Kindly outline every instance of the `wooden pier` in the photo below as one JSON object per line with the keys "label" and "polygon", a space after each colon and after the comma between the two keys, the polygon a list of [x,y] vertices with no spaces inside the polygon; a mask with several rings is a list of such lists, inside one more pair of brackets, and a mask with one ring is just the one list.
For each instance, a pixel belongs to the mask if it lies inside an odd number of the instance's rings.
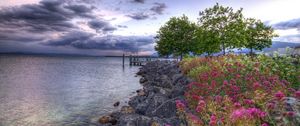
{"label": "wooden pier", "polygon": [[145,56],[129,56],[129,65],[132,66],[142,66],[146,64],[147,62],[157,60],[158,58],[157,57]]}

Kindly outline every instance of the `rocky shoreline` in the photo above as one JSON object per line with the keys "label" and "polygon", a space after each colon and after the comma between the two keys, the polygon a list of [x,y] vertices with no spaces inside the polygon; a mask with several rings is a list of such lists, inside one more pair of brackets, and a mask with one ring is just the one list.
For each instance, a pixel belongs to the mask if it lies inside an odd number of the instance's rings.
{"label": "rocky shoreline", "polygon": [[148,63],[139,69],[137,75],[141,76],[140,82],[144,88],[137,91],[137,96],[132,97],[128,102],[129,106],[122,106],[120,111],[114,112],[106,116],[102,116],[99,120],[100,126],[109,126],[113,125],[118,126],[161,126],[170,125],[174,126],[181,125],[186,125],[185,121],[178,118],[176,114],[176,105],[175,100],[184,100],[184,93],[187,84],[191,82],[188,78],[183,75],[180,70],[177,62],[169,61],[154,61]]}

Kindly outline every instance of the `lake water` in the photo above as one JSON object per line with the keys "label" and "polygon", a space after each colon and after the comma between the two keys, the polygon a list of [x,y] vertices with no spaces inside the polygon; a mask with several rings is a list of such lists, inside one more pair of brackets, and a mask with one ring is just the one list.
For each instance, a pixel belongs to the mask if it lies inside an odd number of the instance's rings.
{"label": "lake water", "polygon": [[117,101],[121,101],[121,104],[126,104],[130,97],[134,95],[134,91],[142,87],[138,82],[139,78],[134,76],[139,67],[131,67],[127,64],[123,70],[122,65],[122,59],[110,57],[83,57],[61,56],[41,56],[19,55],[0,55],[0,126],[26,126],[79,125],[97,125],[97,119],[102,115],[117,109],[112,106]]}

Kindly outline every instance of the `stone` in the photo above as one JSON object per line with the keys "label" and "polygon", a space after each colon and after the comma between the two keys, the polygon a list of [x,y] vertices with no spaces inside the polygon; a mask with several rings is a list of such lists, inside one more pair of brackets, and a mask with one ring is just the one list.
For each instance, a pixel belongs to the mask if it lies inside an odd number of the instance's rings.
{"label": "stone", "polygon": [[172,80],[173,85],[174,84],[178,82],[178,80],[179,80],[184,77],[181,73],[179,74],[177,74],[173,75]]}
{"label": "stone", "polygon": [[154,116],[156,116],[162,118],[169,118],[175,116],[176,116],[176,110],[177,112],[175,101],[168,101],[162,104],[161,105],[150,112],[149,115]]}
{"label": "stone", "polygon": [[123,106],[121,109],[121,113],[124,114],[130,114],[135,113],[135,110],[130,106]]}
{"label": "stone", "polygon": [[111,116],[104,115],[106,116],[99,117],[101,118],[97,121],[101,124],[105,124],[108,125],[106,124],[116,125],[118,121],[117,120],[117,119],[110,115]]}
{"label": "stone", "polygon": [[144,91],[145,90],[140,89],[142,90],[138,90],[137,94],[139,95],[137,96],[142,96],[146,95]]}
{"label": "stone", "polygon": [[144,77],[140,78],[140,81],[139,81],[141,84],[147,82],[147,79]]}
{"label": "stone", "polygon": [[165,96],[161,94],[156,94],[151,98],[149,98],[150,101],[148,102],[152,104],[149,104],[145,114],[148,116],[154,116],[153,112],[162,104],[169,99]]}
{"label": "stone", "polygon": [[120,102],[118,101],[112,105],[115,107],[118,107],[120,104]]}
{"label": "stone", "polygon": [[122,126],[150,126],[151,122],[151,118],[150,118],[146,116],[135,114],[128,114],[130,115],[125,115],[120,117],[119,121],[119,125]]}
{"label": "stone", "polygon": [[159,87],[168,88],[172,88],[172,81],[171,80],[168,76],[164,75],[160,75],[162,76],[158,77],[155,79],[157,83],[153,83],[155,86]]}
{"label": "stone", "polygon": [[109,122],[111,118],[110,116],[102,116],[101,118],[100,116],[99,123],[104,124],[110,123]]}

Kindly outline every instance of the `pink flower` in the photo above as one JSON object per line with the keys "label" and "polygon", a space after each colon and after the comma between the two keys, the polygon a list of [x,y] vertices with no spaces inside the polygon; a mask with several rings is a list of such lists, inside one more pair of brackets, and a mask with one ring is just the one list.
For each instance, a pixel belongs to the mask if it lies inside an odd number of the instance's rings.
{"label": "pink flower", "polygon": [[206,105],[205,101],[203,100],[199,100],[198,105],[201,106],[205,107]]}
{"label": "pink flower", "polygon": [[177,100],[175,101],[176,103],[176,108],[180,110],[184,110],[185,109],[185,105],[184,102],[183,104],[181,100]]}
{"label": "pink flower", "polygon": [[264,123],[260,126],[270,126],[266,123]]}
{"label": "pink flower", "polygon": [[204,111],[204,106],[205,108],[206,104],[204,100],[199,100],[198,104],[196,108],[196,112],[199,112],[197,113],[202,112],[203,109]]}
{"label": "pink flower", "polygon": [[300,90],[299,90],[294,93],[294,94],[296,98],[300,99]]}
{"label": "pink flower", "polygon": [[249,105],[255,104],[254,103],[254,101],[249,99],[245,99],[244,102],[244,104]]}
{"label": "pink flower", "polygon": [[210,126],[214,126],[217,125],[217,119],[215,115],[213,113],[210,118],[209,126],[210,124]]}
{"label": "pink flower", "polygon": [[240,78],[241,76],[242,75],[238,74],[237,73],[236,78]]}
{"label": "pink flower", "polygon": [[192,97],[194,100],[199,101],[200,100],[200,96],[193,94]]}
{"label": "pink flower", "polygon": [[201,119],[200,119],[196,116],[191,113],[188,113],[187,116],[194,124],[197,124],[202,125],[203,123]]}
{"label": "pink flower", "polygon": [[238,109],[233,111],[230,117],[232,120],[232,121],[236,121],[238,119],[243,117],[244,115],[244,108],[240,109]]}
{"label": "pink flower", "polygon": [[273,103],[267,103],[267,107],[269,110],[273,110],[275,108],[275,104]]}
{"label": "pink flower", "polygon": [[266,117],[267,113],[265,112],[261,112],[260,111],[259,116],[262,118]]}
{"label": "pink flower", "polygon": [[204,107],[198,106],[197,106],[195,110],[197,110],[195,111],[199,113],[202,112],[203,108]]}
{"label": "pink flower", "polygon": [[240,108],[241,106],[242,105],[238,102],[235,102],[234,104],[235,108]]}
{"label": "pink flower", "polygon": [[218,95],[216,97],[215,95],[215,100],[217,103],[221,103],[222,101],[222,96]]}
{"label": "pink flower", "polygon": [[279,100],[280,100],[284,97],[285,97],[284,93],[281,92],[281,91],[277,91],[279,92],[275,93],[275,97]]}
{"label": "pink flower", "polygon": [[216,83],[218,83],[214,80],[212,80],[211,83],[211,87],[214,89],[216,87]]}
{"label": "pink flower", "polygon": [[192,82],[188,84],[188,88],[190,89],[195,85],[198,83],[196,82]]}
{"label": "pink flower", "polygon": [[236,110],[235,110],[232,112],[230,117],[233,122],[234,122],[241,119],[249,119],[262,118],[266,116],[266,113],[257,108],[252,108],[244,109],[246,108],[241,108]]}
{"label": "pink flower", "polygon": [[295,114],[295,112],[289,111],[284,114],[289,117],[293,117]]}
{"label": "pink flower", "polygon": [[259,82],[255,82],[253,85],[254,89],[258,89],[260,86]]}
{"label": "pink flower", "polygon": [[223,82],[223,86],[224,84],[225,86],[228,85],[228,81],[226,80],[224,80]]}

